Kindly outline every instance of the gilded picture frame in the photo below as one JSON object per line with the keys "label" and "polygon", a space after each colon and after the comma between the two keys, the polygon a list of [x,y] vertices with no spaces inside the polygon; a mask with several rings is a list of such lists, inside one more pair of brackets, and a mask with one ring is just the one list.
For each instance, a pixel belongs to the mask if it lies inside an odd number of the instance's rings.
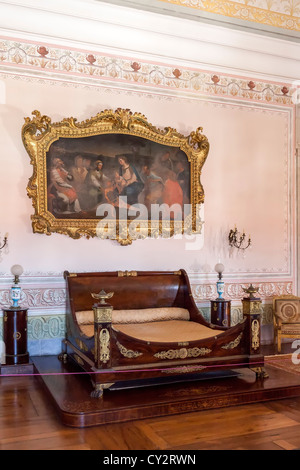
{"label": "gilded picture frame", "polygon": [[33,167],[33,173],[27,185],[27,193],[34,207],[34,213],[31,217],[33,232],[42,234],[61,233],[76,239],[83,236],[117,240],[122,245],[131,244],[134,239],[153,237],[171,237],[177,234],[201,234],[202,221],[200,215],[200,208],[204,201],[204,190],[200,180],[202,168],[209,151],[209,143],[200,126],[187,137],[170,127],[160,129],[150,124],[144,115],[125,109],[105,110],[88,120],[79,122],[73,117],[52,123],[51,118],[34,110],[31,118],[26,116],[22,131],[22,140]]}

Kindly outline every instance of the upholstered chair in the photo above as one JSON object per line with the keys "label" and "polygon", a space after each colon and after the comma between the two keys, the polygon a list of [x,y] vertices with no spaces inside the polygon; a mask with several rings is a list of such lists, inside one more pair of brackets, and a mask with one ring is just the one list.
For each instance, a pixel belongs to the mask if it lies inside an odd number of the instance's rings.
{"label": "upholstered chair", "polygon": [[300,297],[292,295],[281,295],[273,298],[273,311],[274,333],[274,345],[277,339],[277,346],[278,352],[281,352],[281,342],[282,338],[300,338]]}

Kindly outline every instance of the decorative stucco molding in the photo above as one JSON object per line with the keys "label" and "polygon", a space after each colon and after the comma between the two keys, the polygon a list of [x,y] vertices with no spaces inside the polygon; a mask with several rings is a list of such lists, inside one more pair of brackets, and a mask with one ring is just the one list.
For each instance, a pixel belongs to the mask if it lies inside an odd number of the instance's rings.
{"label": "decorative stucco molding", "polygon": [[[64,314],[66,307],[66,292],[65,288],[49,287],[50,288],[40,287],[30,288],[23,287],[21,295],[20,305],[25,308],[29,309],[28,316],[35,316],[41,314]],[[9,307],[11,304],[10,293],[10,289],[0,289],[0,307],[1,309]]]}
{"label": "decorative stucco molding", "polygon": [[[32,341],[64,338],[66,330],[66,319],[65,315],[43,315],[36,317],[28,317],[28,340]],[[0,331],[0,340],[3,336],[3,329],[1,324]]]}
{"label": "decorative stucco molding", "polygon": [[52,315],[54,316],[49,316],[29,317],[28,322],[28,340],[36,340],[58,338],[62,338],[65,336],[66,326],[66,322],[65,315]]}
{"label": "decorative stucco molding", "polygon": [[[286,282],[259,282],[254,283],[259,289],[259,295],[261,299],[266,300],[270,299],[275,296],[293,293],[293,284],[290,280]],[[218,297],[216,288],[216,284],[204,283],[205,284],[192,285],[192,292],[196,302],[198,303],[212,300]],[[248,288],[251,281],[244,283],[225,283],[225,288],[224,297],[229,300],[238,301],[242,299],[245,295],[243,288]]]}
{"label": "decorative stucco molding", "polygon": [[[29,288],[23,287],[20,305],[29,309],[29,316],[36,316],[42,313],[45,315],[55,312],[61,314],[65,314],[66,308],[66,289],[62,287],[49,286],[48,288],[42,287]],[[284,282],[254,282],[255,286],[259,287],[259,295],[262,300],[270,302],[273,296],[293,293],[293,283],[289,281]],[[197,304],[204,304],[214,299],[218,296],[215,283],[192,284],[192,293]],[[235,302],[240,302],[245,293],[243,289],[249,287],[250,281],[246,283],[226,283],[224,297]],[[10,292],[9,288],[0,290],[0,308],[7,308],[10,304]]]}
{"label": "decorative stucco molding", "polygon": [[294,85],[287,83],[277,83],[260,79],[241,77],[209,70],[205,70],[177,65],[172,66],[143,59],[139,60],[81,50],[67,49],[62,47],[23,41],[16,41],[12,39],[0,38],[0,73],[13,73],[19,75],[23,74],[55,80],[67,80],[79,83],[93,84],[97,86],[103,85],[116,87],[125,85],[136,90],[151,90],[156,89],[185,96],[211,96],[233,100],[238,99],[244,102],[256,102],[284,106],[293,106]]}

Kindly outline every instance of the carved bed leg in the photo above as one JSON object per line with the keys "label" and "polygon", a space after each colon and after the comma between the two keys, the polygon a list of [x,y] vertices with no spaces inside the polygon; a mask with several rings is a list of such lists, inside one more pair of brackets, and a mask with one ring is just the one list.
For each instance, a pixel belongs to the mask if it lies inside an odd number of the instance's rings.
{"label": "carved bed leg", "polygon": [[67,353],[62,353],[64,352],[60,353],[58,356],[58,359],[65,364],[66,362],[67,364],[68,357]]}
{"label": "carved bed leg", "polygon": [[101,398],[103,395],[103,391],[106,389],[110,388],[115,383],[100,384],[96,383],[98,384],[93,384],[94,388],[90,395],[93,398]]}
{"label": "carved bed leg", "polygon": [[62,352],[58,355],[58,359],[65,364],[66,363],[67,363],[68,356],[67,351],[67,347],[66,342],[64,339],[62,342],[63,347],[62,348]]}
{"label": "carved bed leg", "polygon": [[99,384],[97,384],[94,386],[94,390],[91,392],[90,396],[93,398],[101,398],[103,395],[103,385]]}
{"label": "carved bed leg", "polygon": [[257,367],[253,368],[249,368],[256,374],[256,379],[264,379],[269,377],[269,376],[264,367]]}

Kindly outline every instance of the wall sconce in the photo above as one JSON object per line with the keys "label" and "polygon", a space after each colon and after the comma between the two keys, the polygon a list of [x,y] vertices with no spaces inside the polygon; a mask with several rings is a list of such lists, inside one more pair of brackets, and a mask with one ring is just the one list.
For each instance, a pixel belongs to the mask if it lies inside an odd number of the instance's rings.
{"label": "wall sconce", "polygon": [[7,254],[8,244],[8,233],[6,233],[3,239],[2,245],[0,241],[0,261],[2,258],[2,249],[6,248],[5,251]]}
{"label": "wall sconce", "polygon": [[231,229],[228,236],[228,239],[230,247],[234,247],[244,252],[251,245],[251,241],[250,234],[248,239],[247,241],[244,229],[242,234],[237,230],[236,226],[235,226],[234,230]]}

